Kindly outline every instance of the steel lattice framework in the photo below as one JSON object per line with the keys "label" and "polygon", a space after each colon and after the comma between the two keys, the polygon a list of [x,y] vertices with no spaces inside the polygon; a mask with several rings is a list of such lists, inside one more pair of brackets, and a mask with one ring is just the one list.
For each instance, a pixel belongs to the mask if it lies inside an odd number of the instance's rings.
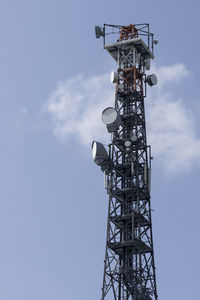
{"label": "steel lattice framework", "polygon": [[[104,47],[112,56],[118,64],[116,86],[115,109],[121,117],[121,123],[118,129],[112,133],[111,139],[112,141],[109,147],[109,167],[105,170],[106,180],[106,186],[109,196],[106,248],[104,266],[104,270],[102,294],[102,300],[106,299],[125,300],[157,300],[155,270],[153,244],[150,196],[151,160],[151,148],[147,144],[145,120],[144,98],[146,97],[146,86],[147,82],[146,67],[149,60],[153,58],[153,34],[150,33],[148,24],[139,24],[137,25],[122,26],[114,25],[104,25],[103,31],[104,35]],[[117,42],[105,46],[106,26],[119,32],[119,37]],[[140,38],[140,34],[147,38],[147,44]]]}

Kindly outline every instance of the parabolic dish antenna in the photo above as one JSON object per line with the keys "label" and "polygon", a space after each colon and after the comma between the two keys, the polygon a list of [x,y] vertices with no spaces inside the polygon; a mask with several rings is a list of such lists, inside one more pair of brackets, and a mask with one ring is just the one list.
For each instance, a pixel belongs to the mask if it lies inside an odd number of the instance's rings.
{"label": "parabolic dish antenna", "polygon": [[113,123],[117,120],[117,116],[118,116],[117,112],[114,108],[110,107],[106,108],[102,113],[102,122],[107,125],[109,125]]}
{"label": "parabolic dish antenna", "polygon": [[93,142],[92,149],[92,156],[95,161],[97,149],[97,143],[95,142]]}

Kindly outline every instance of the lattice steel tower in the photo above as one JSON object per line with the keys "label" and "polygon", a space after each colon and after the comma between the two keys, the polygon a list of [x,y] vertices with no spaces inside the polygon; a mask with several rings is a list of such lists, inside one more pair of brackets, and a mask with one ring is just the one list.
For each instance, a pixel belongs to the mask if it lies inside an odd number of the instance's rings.
{"label": "lattice steel tower", "polygon": [[[104,110],[102,114],[102,120],[111,136],[111,142],[107,151],[101,143],[94,141],[92,145],[93,158],[96,164],[100,166],[105,175],[105,182],[109,198],[106,249],[104,265],[103,287],[101,300],[156,300],[157,296],[151,218],[150,192],[151,176],[151,148],[147,144],[145,121],[144,98],[146,97],[147,83],[152,86],[157,83],[156,74],[146,75],[146,70],[150,70],[150,60],[154,58],[153,47],[157,42],[150,31],[148,24],[138,24],[126,26],[104,24],[103,28],[95,26],[96,38],[102,36],[104,41],[104,47],[117,63],[117,71],[111,73],[111,81],[116,84],[115,105]],[[118,41],[106,44],[106,38],[113,38],[113,34],[118,34]]]}

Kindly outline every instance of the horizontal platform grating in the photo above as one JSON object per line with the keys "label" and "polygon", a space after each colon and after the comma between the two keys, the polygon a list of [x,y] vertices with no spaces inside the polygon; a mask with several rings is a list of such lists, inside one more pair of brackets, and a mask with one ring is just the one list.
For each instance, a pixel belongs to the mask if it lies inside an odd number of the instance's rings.
{"label": "horizontal platform grating", "polygon": [[108,247],[112,249],[115,253],[119,255],[123,255],[125,249],[130,248],[131,252],[134,254],[140,254],[149,253],[153,250],[143,242],[137,239],[131,239],[133,240],[121,241],[123,242],[109,243],[108,241]]}
{"label": "horizontal platform grating", "polygon": [[[110,218],[111,222],[115,223],[118,227],[123,227],[123,225],[129,223],[127,222],[132,222],[133,216],[132,214],[128,214],[124,215],[114,216]],[[134,223],[135,227],[142,226],[147,226],[151,224],[149,222],[142,214],[134,212]]]}

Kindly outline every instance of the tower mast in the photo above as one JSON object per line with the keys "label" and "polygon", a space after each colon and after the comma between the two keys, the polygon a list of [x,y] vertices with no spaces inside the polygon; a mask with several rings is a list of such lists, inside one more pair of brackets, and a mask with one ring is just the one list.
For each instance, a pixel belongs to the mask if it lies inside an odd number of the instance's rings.
{"label": "tower mast", "polygon": [[[104,24],[103,28],[96,26],[96,38],[102,36],[104,40],[104,47],[117,63],[117,71],[111,73],[111,81],[116,84],[115,105],[104,110],[102,114],[102,120],[111,136],[111,142],[108,153],[101,143],[94,141],[92,145],[94,161],[100,166],[106,177],[106,186],[109,197],[107,231],[102,294],[101,300],[157,300],[156,280],[155,271],[152,228],[150,195],[151,175],[151,147],[147,145],[144,100],[146,96],[147,84],[154,86],[157,82],[156,74],[146,75],[146,70],[150,70],[150,60],[154,58],[153,47],[157,42],[150,31],[148,24],[138,24],[125,26]],[[105,39],[109,33],[118,33],[118,41],[107,45]]]}

